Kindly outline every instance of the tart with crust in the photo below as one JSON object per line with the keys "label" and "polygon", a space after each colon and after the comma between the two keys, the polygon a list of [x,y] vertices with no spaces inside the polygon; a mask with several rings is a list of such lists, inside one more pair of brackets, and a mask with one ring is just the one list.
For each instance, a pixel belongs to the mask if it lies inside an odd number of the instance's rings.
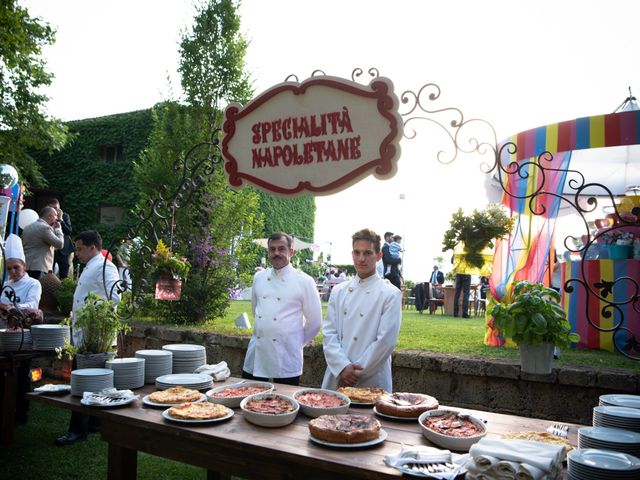
{"label": "tart with crust", "polygon": [[184,420],[208,420],[221,418],[226,416],[230,413],[230,409],[220,404],[205,402],[200,402],[198,403],[185,403],[168,409],[168,415],[174,418]]}
{"label": "tart with crust", "polygon": [[165,404],[179,404],[187,402],[194,402],[200,399],[202,394],[199,391],[185,388],[180,386],[173,387],[163,390],[154,392],[149,395],[149,400],[156,403]]}
{"label": "tart with crust", "polygon": [[345,414],[343,415],[323,415],[310,421],[308,425],[311,435],[317,439],[331,443],[350,444],[359,443],[373,440],[379,437],[381,426],[379,421],[370,415],[361,415]]}
{"label": "tart with crust", "polygon": [[389,392],[377,387],[340,387],[336,392],[342,393],[348,397],[349,397],[352,402],[360,403],[375,404],[378,398],[379,397]]}
{"label": "tart with crust", "polygon": [[382,395],[377,399],[375,408],[378,413],[385,415],[398,417],[417,418],[425,411],[438,408],[439,404],[435,398],[425,394],[402,392],[395,392]]}

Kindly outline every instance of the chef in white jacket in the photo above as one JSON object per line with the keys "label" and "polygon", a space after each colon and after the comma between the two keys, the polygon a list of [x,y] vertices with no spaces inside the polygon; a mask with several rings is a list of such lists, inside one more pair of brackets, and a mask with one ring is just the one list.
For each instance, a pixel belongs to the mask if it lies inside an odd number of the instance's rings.
{"label": "chef in white jacket", "polygon": [[376,273],[376,263],[381,257],[380,236],[367,228],[352,235],[352,256],[357,276],[353,279],[335,286],[330,297],[327,312],[323,325],[323,339],[324,353],[327,365],[322,388],[335,389],[342,386],[366,386],[379,387],[392,392],[391,356],[396,344],[401,322],[401,291],[388,281],[379,277]]}
{"label": "chef in white jacket", "polygon": [[314,280],[308,275],[294,268],[290,263],[293,252],[292,238],[287,234],[279,232],[268,236],[268,257],[273,267],[255,273],[252,289],[252,307],[254,319],[254,331],[249,343],[242,373],[243,378],[263,380],[273,380],[280,383],[298,385],[303,366],[303,347],[313,339],[320,329],[322,318],[320,300]]}

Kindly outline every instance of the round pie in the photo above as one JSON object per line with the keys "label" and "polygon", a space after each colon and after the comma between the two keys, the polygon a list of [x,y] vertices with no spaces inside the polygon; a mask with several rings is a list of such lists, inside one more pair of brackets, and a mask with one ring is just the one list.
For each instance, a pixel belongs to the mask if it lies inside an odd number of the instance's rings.
{"label": "round pie", "polygon": [[296,410],[296,406],[281,396],[275,395],[267,395],[254,398],[249,398],[243,408],[252,412],[270,415],[281,415]]}
{"label": "round pie", "polygon": [[246,397],[247,396],[259,393],[263,393],[270,389],[266,386],[253,385],[251,386],[244,386],[232,387],[228,388],[215,392],[212,396],[216,398]]}
{"label": "round pie", "polygon": [[201,394],[199,391],[177,386],[178,387],[173,387],[163,390],[154,392],[149,395],[149,400],[156,403],[167,404],[179,404],[187,402],[195,402],[201,398]]}
{"label": "round pie", "polygon": [[376,402],[376,411],[384,415],[388,415],[398,417],[402,417],[417,418],[425,411],[438,408],[439,404],[435,398],[424,394],[400,392],[388,393],[380,396]]}
{"label": "round pie", "polygon": [[332,408],[346,405],[347,401],[335,395],[322,392],[315,392],[311,391],[295,396],[296,400],[301,404],[312,407],[319,408]]}
{"label": "round pie", "polygon": [[342,393],[348,397],[349,397],[352,402],[362,403],[366,403],[375,404],[375,403],[379,396],[388,393],[384,390],[380,388],[376,387],[340,387],[336,392]]}
{"label": "round pie", "polygon": [[423,426],[434,432],[451,437],[471,437],[481,434],[484,430],[474,422],[465,416],[459,415],[458,412],[448,411],[441,415],[427,416],[423,422]]}
{"label": "round pie", "polygon": [[381,426],[378,420],[369,415],[359,415],[345,414],[343,415],[323,415],[309,422],[308,427],[312,436],[320,440],[332,443],[348,444],[359,443],[373,440],[379,437]]}
{"label": "round pie", "polygon": [[185,403],[168,409],[168,415],[174,418],[185,420],[204,420],[221,418],[227,416],[230,411],[226,406],[207,402],[201,402],[197,403]]}

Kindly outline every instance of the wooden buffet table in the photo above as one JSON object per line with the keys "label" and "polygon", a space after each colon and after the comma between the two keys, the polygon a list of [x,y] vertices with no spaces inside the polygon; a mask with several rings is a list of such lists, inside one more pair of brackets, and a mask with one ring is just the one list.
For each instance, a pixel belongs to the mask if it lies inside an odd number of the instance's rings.
{"label": "wooden buffet table", "polygon": [[[78,398],[70,395],[54,396],[30,393],[30,399],[51,405],[94,415],[102,418],[101,438],[108,443],[108,480],[135,480],[137,473],[137,452],[140,451],[205,468],[208,480],[227,478],[232,474],[249,479],[279,479],[302,478],[306,480],[331,478],[368,479],[398,479],[403,473],[384,465],[383,459],[387,455],[397,453],[402,445],[431,445],[423,436],[416,422],[394,422],[379,418],[389,437],[381,444],[367,449],[337,448],[325,448],[310,441],[307,424],[310,419],[300,413],[293,424],[280,428],[265,428],[256,426],[244,420],[240,408],[234,409],[235,415],[227,421],[192,427],[166,421],[161,415],[163,410],[144,406],[141,400],[119,408],[94,408],[81,405]],[[512,431],[543,431],[553,422],[522,417],[484,412],[476,413],[487,422],[488,438],[500,438],[502,433]],[[278,393],[291,394],[300,388],[276,384]],[[149,385],[135,391],[142,397],[157,389]],[[577,425],[571,425],[569,440],[577,445]],[[350,413],[373,414],[370,408],[352,408]],[[225,383],[235,383],[241,379],[229,379]]]}

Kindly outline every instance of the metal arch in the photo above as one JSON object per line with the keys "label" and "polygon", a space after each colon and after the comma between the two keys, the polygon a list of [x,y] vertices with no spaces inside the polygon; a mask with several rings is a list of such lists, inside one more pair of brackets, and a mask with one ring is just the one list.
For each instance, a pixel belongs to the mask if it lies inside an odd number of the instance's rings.
{"label": "metal arch", "polygon": [[[586,253],[601,235],[629,226],[640,226],[640,222],[631,222],[622,217],[614,201],[614,196],[607,186],[599,183],[586,183],[584,175],[577,169],[559,169],[550,167],[553,156],[550,152],[541,152],[535,159],[503,165],[500,160],[504,153],[515,154],[519,147],[511,141],[499,145],[494,127],[483,119],[465,119],[463,112],[455,107],[436,108],[435,103],[440,99],[441,89],[436,83],[426,83],[416,91],[408,90],[401,93],[400,102],[408,107],[401,113],[405,130],[404,137],[409,140],[415,139],[418,134],[415,124],[425,121],[443,132],[450,142],[448,147],[437,152],[437,160],[443,164],[452,163],[461,154],[477,153],[482,156],[481,170],[485,173],[496,175],[505,194],[512,198],[527,199],[533,215],[544,215],[546,210],[542,203],[536,209],[536,198],[542,196],[552,196],[571,207],[580,217],[584,226],[587,240],[583,246],[576,248],[571,240],[581,237],[568,236],[563,240],[567,250],[581,254],[581,278],[567,280],[562,288],[569,294],[579,287],[585,290],[587,302],[597,301],[602,305],[600,312],[603,318],[618,318],[614,326],[607,328],[596,324],[587,310],[587,321],[596,331],[612,333],[614,349],[630,359],[640,360],[640,340],[625,324],[622,306],[629,305],[640,314],[640,287],[637,279],[626,277],[617,278],[613,281],[601,280],[590,285],[585,279],[585,263]],[[600,189],[615,207],[615,225],[594,236],[590,232],[586,214],[594,211],[598,205],[598,198],[591,193],[584,195],[587,190]],[[509,191],[504,180],[512,176],[524,179],[531,174],[531,169],[538,169],[539,187],[533,192],[523,195]],[[553,191],[547,191],[550,171],[567,173],[566,185],[572,190],[569,195],[561,195]],[[613,299],[612,293],[617,286],[627,286],[627,291],[631,292],[619,301]],[[635,208],[632,212],[640,218],[640,208]],[[473,134],[475,128],[479,128],[480,134]]]}

